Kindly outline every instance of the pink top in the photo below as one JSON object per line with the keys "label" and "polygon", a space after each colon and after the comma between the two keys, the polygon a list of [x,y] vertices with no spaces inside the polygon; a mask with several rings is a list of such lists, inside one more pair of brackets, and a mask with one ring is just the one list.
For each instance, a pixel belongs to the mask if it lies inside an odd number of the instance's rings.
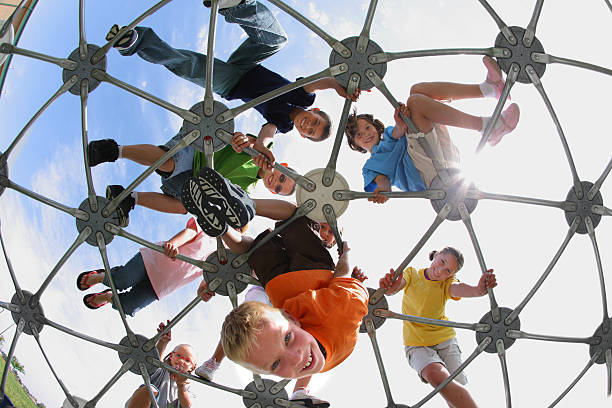
{"label": "pink top", "polygon": [[[191,282],[197,278],[202,276],[202,270],[195,266],[177,259],[173,260],[162,253],[146,248],[141,248],[140,252],[142,256],[147,273],[158,299],[161,299],[167,295]],[[199,260],[204,259],[216,248],[216,243],[210,237],[203,233],[193,217],[187,222],[186,228],[196,231],[196,236],[192,239],[179,247],[179,253],[188,257]],[[162,245],[166,242],[162,242],[157,245]]]}

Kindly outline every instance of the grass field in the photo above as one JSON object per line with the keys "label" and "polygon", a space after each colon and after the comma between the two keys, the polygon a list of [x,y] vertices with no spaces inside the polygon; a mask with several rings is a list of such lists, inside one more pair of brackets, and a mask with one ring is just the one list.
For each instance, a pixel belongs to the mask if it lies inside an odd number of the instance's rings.
{"label": "grass field", "polygon": [[[15,377],[13,373],[9,371],[9,373],[6,384],[5,392],[8,396],[16,408],[37,408],[36,404],[32,400],[23,388]],[[0,381],[1,379],[1,374],[3,371],[5,363],[4,359],[0,356]]]}

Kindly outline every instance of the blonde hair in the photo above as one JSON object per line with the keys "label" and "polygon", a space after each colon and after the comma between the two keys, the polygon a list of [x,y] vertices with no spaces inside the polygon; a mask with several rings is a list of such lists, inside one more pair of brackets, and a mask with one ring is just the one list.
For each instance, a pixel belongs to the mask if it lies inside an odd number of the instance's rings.
{"label": "blonde hair", "polygon": [[284,316],[281,312],[281,310],[260,302],[254,301],[249,301],[242,304],[230,312],[226,317],[221,330],[221,342],[226,356],[231,360],[240,364],[245,362],[247,355],[254,346],[257,335],[262,331],[263,321],[269,314],[277,312]]}

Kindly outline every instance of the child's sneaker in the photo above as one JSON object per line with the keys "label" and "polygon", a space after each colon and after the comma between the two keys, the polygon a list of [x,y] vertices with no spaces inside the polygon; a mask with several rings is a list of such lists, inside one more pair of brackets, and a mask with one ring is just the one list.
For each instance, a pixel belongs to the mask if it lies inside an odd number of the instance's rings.
{"label": "child's sneaker", "polygon": [[[113,46],[114,48],[121,49],[126,49],[132,46],[136,42],[138,35],[136,31],[132,29],[127,31]],[[113,40],[117,35],[120,30],[119,26],[115,23],[110,29],[105,38],[109,41]]]}
{"label": "child's sneaker", "polygon": [[[219,10],[223,9],[228,8],[234,7],[242,3],[245,0],[218,0],[219,6]],[[203,2],[204,6],[210,8],[212,4],[213,3],[209,0],[203,0]]]}
{"label": "child's sneaker", "polygon": [[198,224],[207,235],[214,237],[222,235],[227,231],[227,224],[221,215],[221,209],[208,202],[207,197],[203,194],[198,181],[196,177],[192,177],[182,185],[181,201],[186,210],[190,213],[196,216]]}
{"label": "child's sneaker", "polygon": [[[129,194],[119,205],[116,209],[117,214],[119,218],[119,223],[121,227],[127,227],[129,223],[129,212],[134,208],[135,204],[135,199]],[[112,200],[123,192],[124,188],[120,185],[108,185],[106,191],[106,197],[108,200]]]}
{"label": "child's sneaker", "polygon": [[306,407],[315,408],[328,408],[330,405],[330,403],[318,397],[311,395],[308,390],[303,389],[299,389],[292,394],[289,400],[299,403],[303,403]]}
{"label": "child's sneaker", "polygon": [[491,146],[495,146],[500,142],[504,135],[508,134],[515,129],[518,123],[520,115],[520,111],[518,106],[516,103],[512,103],[504,112],[502,112],[499,119],[495,125],[494,128],[489,137],[488,142]]}
{"label": "child's sneaker", "polygon": [[107,162],[113,162],[117,160],[119,156],[119,147],[115,140],[111,139],[101,139],[103,140],[94,141],[90,142],[87,147],[88,161],[89,166],[93,167],[99,164]]}
{"label": "child's sneaker", "polygon": [[220,208],[218,215],[228,223],[232,228],[241,228],[249,222],[255,216],[255,206],[253,201],[241,187],[230,182],[214,170],[208,167],[203,167],[196,178],[203,194],[207,197],[207,201],[213,205]]}
{"label": "child's sneaker", "polygon": [[211,358],[206,361],[200,366],[196,368],[195,373],[198,376],[212,382],[214,377],[214,374],[219,367],[220,367],[220,363],[216,362],[215,358]]}
{"label": "child's sneaker", "polygon": [[[485,81],[485,83],[493,87],[496,100],[499,99],[503,91],[505,85],[505,81],[503,79],[501,69],[498,64],[493,58],[489,56],[483,57],[483,62],[487,70],[487,75]],[[507,97],[510,99],[510,96]]]}

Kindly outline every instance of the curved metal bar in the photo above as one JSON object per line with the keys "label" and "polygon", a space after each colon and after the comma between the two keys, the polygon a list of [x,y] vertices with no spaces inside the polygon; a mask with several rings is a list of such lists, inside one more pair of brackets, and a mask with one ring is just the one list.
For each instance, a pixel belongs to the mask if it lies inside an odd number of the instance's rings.
{"label": "curved metal bar", "polygon": [[273,4],[293,17],[321,38],[333,49],[345,58],[349,58],[351,54],[350,50],[337,40],[323,30],[311,21],[289,6],[280,0],[269,0],[269,2]]}
{"label": "curved metal bar", "polygon": [[473,331],[485,331],[490,330],[489,325],[478,323],[464,323],[446,320],[441,320],[397,313],[386,309],[375,309],[374,314],[379,317],[394,319],[419,323],[433,325],[437,326],[448,327],[472,330]]}
{"label": "curved metal bar", "polygon": [[81,116],[82,144],[85,172],[88,194],[88,200],[91,211],[97,212],[98,208],[96,193],[94,188],[89,161],[87,149],[88,145],[87,109],[87,105],[89,88],[89,79],[82,79],[80,86]]}
{"label": "curved metal bar", "polygon": [[[446,203],[440,212],[436,216],[432,224],[408,255],[396,269],[395,272],[393,281],[397,280],[402,274],[408,264],[416,255],[433,233],[446,218],[453,208],[450,203]],[[386,292],[386,289],[378,288],[370,297],[369,304],[376,304]]]}
{"label": "curved metal bar", "polygon": [[98,50],[92,57],[91,61],[94,65],[98,63],[108,52],[113,45],[120,40],[127,31],[131,30],[147,17],[151,15],[160,9],[167,4],[173,0],[161,0],[152,7],[146,11],[129,24],[121,29],[113,39],[109,41]]}
{"label": "curved metal bar", "polygon": [[612,75],[612,69],[610,69],[596,65],[580,61],[554,56],[549,54],[541,53],[532,53],[532,59],[539,63],[543,63],[547,64],[558,63],[566,65],[573,66],[597,72],[608,75]]}
{"label": "curved metal bar", "polygon": [[431,49],[410,51],[398,52],[387,52],[371,55],[368,59],[371,64],[389,62],[394,60],[421,57],[459,55],[488,55],[492,57],[506,57],[509,52],[506,48],[488,47],[490,48],[463,48],[441,49]]}
{"label": "curved metal bar", "polygon": [[365,20],[364,25],[360,34],[357,45],[357,52],[363,54],[364,54],[367,48],[369,41],[370,34],[370,30],[373,20],[374,14],[376,10],[378,0],[371,0],[369,6],[366,16]]}
{"label": "curved metal bar", "polygon": [[219,2],[214,0],[211,5],[208,35],[207,50],[205,82],[205,93],[203,102],[204,114],[206,116],[212,116],[214,99],[213,92],[213,76],[214,54],[214,49],[216,29],[217,13],[219,9]]}
{"label": "curved metal bar", "polygon": [[375,357],[380,374],[384,389],[388,404],[386,405],[389,407],[394,407],[396,403],[394,403],[388,379],[377,340],[376,335],[376,330],[373,323],[372,318],[368,316],[365,320],[366,329],[372,345],[374,351]]}
{"label": "curved metal bar", "polygon": [[575,211],[576,207],[575,203],[564,201],[558,201],[548,200],[526,197],[510,195],[490,193],[479,190],[471,189],[466,192],[466,198],[476,199],[477,200],[486,199],[520,203],[525,204],[530,204],[551,207],[562,209],[564,211]]}
{"label": "curved metal bar", "polygon": [[[199,124],[201,120],[199,116],[188,110],[180,108],[172,104],[150,94],[120,80],[111,76],[107,73],[98,69],[94,69],[91,75],[96,79],[100,81],[109,83],[127,91],[133,94],[149,101],[159,106],[176,114],[185,120],[195,124]],[[116,37],[119,37],[119,33]]]}
{"label": "curved metal bar", "polygon": [[510,387],[508,371],[506,359],[505,347],[502,339],[498,339],[496,342],[496,350],[498,354],[500,361],[504,386],[506,402],[506,408],[512,408]]}
{"label": "curved metal bar", "polygon": [[493,19],[504,36],[509,43],[513,45],[517,45],[517,41],[515,37],[512,32],[499,16],[488,3],[484,0],[478,0],[481,4]]}
{"label": "curved metal bar", "polygon": [[522,310],[532,298],[543,283],[550,273],[571,239],[574,235],[581,221],[580,217],[576,216],[563,242],[544,272],[534,286],[523,300],[508,316],[505,320],[506,324],[511,324],[514,320],[520,314]]}
{"label": "curved metal bar", "polygon": [[159,408],[156,397],[153,393],[152,385],[151,384],[149,375],[147,371],[146,366],[142,361],[140,364],[139,362],[139,368],[142,376],[149,395],[150,401],[154,408]]}
{"label": "curved metal bar", "polygon": [[74,61],[67,59],[63,58],[59,58],[44,54],[25,49],[20,48],[8,43],[2,43],[0,46],[0,52],[7,54],[16,54],[54,64],[64,69],[72,70],[76,69],[78,64]]}
{"label": "curved metal bar", "polygon": [[40,298],[52,280],[59,271],[60,269],[68,259],[85,240],[91,235],[92,231],[91,227],[87,225],[80,233],[49,274],[36,293],[31,297],[30,302],[33,306],[38,304]]}
{"label": "curved metal bar", "polygon": [[[25,302],[25,297],[21,288],[18,282],[11,263],[7,252],[0,228],[0,242],[9,273],[13,282],[13,284],[21,302]],[[11,306],[8,306],[7,309],[11,310]],[[17,304],[13,306],[18,308]]]}
{"label": "curved metal bar", "polygon": [[[164,248],[137,236],[132,234],[113,224],[107,223],[105,226],[108,231],[116,235],[120,236],[144,246],[148,248],[163,254],[164,252]],[[199,260],[191,258],[181,254],[177,254],[176,259],[186,262],[195,266],[208,272],[214,273],[218,271],[218,267],[215,265],[204,260]]]}
{"label": "curved metal bar", "polygon": [[587,198],[591,201],[600,189],[603,183],[609,174],[612,169],[612,159],[611,159],[602,174],[589,190],[587,194]]}
{"label": "curved metal bar", "polygon": [[35,200],[69,214],[76,218],[88,220],[88,215],[77,208],[73,208],[66,206],[39,194],[31,191],[9,180],[8,179],[6,187],[10,188],[23,194]]}
{"label": "curved metal bar", "polygon": [[[431,200],[432,199],[441,199],[445,198],[446,193],[442,190],[426,190],[422,191],[403,191],[383,192],[379,193],[389,198],[422,198]],[[333,194],[334,200],[342,201],[374,197],[374,192],[361,192],[346,190],[336,190]]]}
{"label": "curved metal bar", "polygon": [[611,4],[610,0],[604,0],[611,12],[612,12],[612,2]]}
{"label": "curved metal bar", "polygon": [[85,23],[84,12],[85,0],[79,0],[79,52],[81,61],[87,59],[87,44],[85,30]]}
{"label": "curved metal bar", "polygon": [[599,356],[601,354],[601,350],[597,350],[591,358],[583,370],[579,374],[576,378],[561,394],[548,408],[551,408],[557,405],[565,396],[571,390],[593,365],[595,361]]}
{"label": "curved metal bar", "polygon": [[537,25],[540,15],[544,0],[537,0],[531,19],[526,29],[522,40],[524,45],[527,47],[531,47],[531,45],[535,36]]}
{"label": "curved metal bar", "polygon": [[43,112],[61,95],[67,92],[73,86],[78,82],[78,76],[74,74],[69,80],[64,83],[60,87],[42,106],[27,123],[17,136],[2,155],[0,157],[0,162],[3,160],[8,160],[9,155],[16,146],[26,134],[27,131]]}
{"label": "curved metal bar", "polygon": [[559,120],[547,95],[540,79],[531,65],[530,65],[525,69],[531,81],[540,94],[550,114],[559,134],[563,148],[569,163],[574,185],[574,189],[579,197],[582,197],[582,191],[581,182],[577,172],[575,164],[564,133]]}
{"label": "curved metal bar", "polygon": [[328,187],[332,184],[335,177],[337,160],[349,114],[352,103],[352,99],[345,99],[342,113],[336,136],[330,157],[327,165],[324,171],[323,178],[323,185]]}
{"label": "curved metal bar", "polygon": [[196,306],[197,306],[201,299],[198,295],[193,300],[166,325],[163,330],[159,332],[153,337],[145,343],[143,345],[143,349],[146,351],[150,351],[157,343],[161,337],[169,331]]}
{"label": "curved metal bar", "polygon": [[524,339],[539,340],[556,342],[569,343],[581,343],[585,344],[592,345],[596,344],[596,339],[592,337],[582,338],[555,336],[537,334],[529,333],[523,331],[517,330],[507,330],[507,336],[516,339]]}
{"label": "curved metal bar", "polygon": [[477,347],[471,355],[452,373],[431,392],[429,394],[416,404],[411,407],[413,408],[419,408],[437,394],[472,362],[478,355],[482,353],[487,346],[492,342],[491,337],[486,337]]}
{"label": "curved metal bar", "polygon": [[4,400],[6,381],[7,381],[8,373],[14,353],[17,342],[22,332],[25,325],[25,320],[21,317],[18,323],[16,329],[9,351],[6,357],[2,378],[0,385],[0,401]]}
{"label": "curved metal bar", "polygon": [[113,376],[103,387],[97,395],[91,400],[86,403],[85,408],[94,408],[99,400],[103,397],[106,392],[132,367],[135,363],[134,359],[130,357]]}
{"label": "curved metal bar", "polygon": [[607,332],[607,328],[609,328],[609,316],[608,312],[607,299],[604,276],[603,272],[603,268],[599,249],[592,220],[590,216],[585,217],[585,222],[587,229],[588,234],[592,243],[595,254],[599,277],[601,294],[602,298],[603,316],[603,321]]}
{"label": "curved metal bar", "polygon": [[71,329],[52,321],[45,317],[39,321],[44,324],[54,328],[67,334],[81,339],[113,350],[122,353],[129,353],[130,349],[124,346],[117,344],[106,342],[76,331]]}
{"label": "curved metal bar", "polygon": [[508,96],[518,77],[520,69],[517,63],[513,63],[507,76],[504,88],[490,119],[477,146],[476,152],[480,152],[483,148],[486,142],[487,142],[492,131],[501,114],[503,108],[507,100]]}
{"label": "curved metal bar", "polygon": [[[480,265],[481,273],[484,274],[488,271],[475,231],[472,224],[470,215],[463,201],[458,204],[458,210],[467,229]],[[494,295],[492,288],[487,288],[487,293],[489,298],[492,318],[494,322],[499,322],[501,318],[499,307]]]}

